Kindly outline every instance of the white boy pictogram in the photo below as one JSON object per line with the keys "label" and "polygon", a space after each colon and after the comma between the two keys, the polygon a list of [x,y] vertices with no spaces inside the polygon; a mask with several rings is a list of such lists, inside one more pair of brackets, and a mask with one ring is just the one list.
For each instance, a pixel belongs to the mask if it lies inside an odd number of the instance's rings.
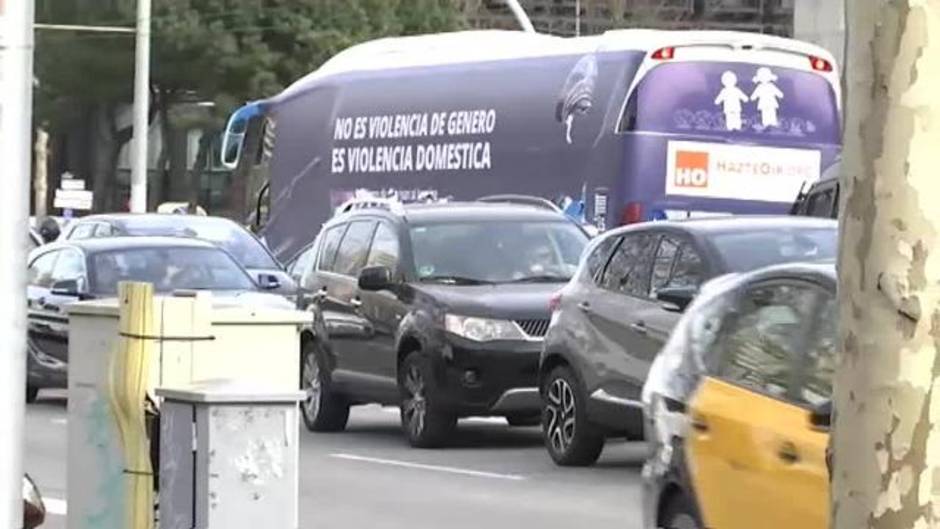
{"label": "white boy pictogram", "polygon": [[742,113],[742,105],[750,100],[747,95],[737,85],[738,79],[735,73],[729,70],[723,74],[721,80],[724,87],[719,94],[714,104],[722,106],[725,117],[726,126],[727,130],[740,130],[743,128]]}

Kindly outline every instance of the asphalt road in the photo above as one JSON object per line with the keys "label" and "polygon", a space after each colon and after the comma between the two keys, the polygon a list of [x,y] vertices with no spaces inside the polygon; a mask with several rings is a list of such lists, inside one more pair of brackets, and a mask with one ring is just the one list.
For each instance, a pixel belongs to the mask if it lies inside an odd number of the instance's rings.
{"label": "asphalt road", "polygon": [[[397,410],[372,407],[354,409],[347,432],[335,434],[315,434],[302,431],[301,454],[301,528],[438,529],[488,529],[530,527],[542,529],[577,527],[631,529],[641,528],[639,468],[643,454],[641,446],[610,442],[598,466],[585,469],[562,469],[554,466],[543,449],[538,428],[510,428],[500,419],[473,419],[462,421],[453,447],[436,450],[415,450],[408,447],[399,433]],[[52,512],[44,529],[64,529],[66,508],[65,471],[67,416],[63,395],[42,395],[39,402],[27,408],[27,469],[36,480]]]}

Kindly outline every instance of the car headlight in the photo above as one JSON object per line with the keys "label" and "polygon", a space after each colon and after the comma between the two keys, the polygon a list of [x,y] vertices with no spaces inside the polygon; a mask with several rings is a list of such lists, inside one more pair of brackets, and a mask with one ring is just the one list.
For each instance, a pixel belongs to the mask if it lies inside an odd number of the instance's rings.
{"label": "car headlight", "polygon": [[448,314],[445,318],[445,328],[447,332],[472,340],[480,342],[502,340],[524,340],[525,336],[514,322],[484,318],[463,316]]}

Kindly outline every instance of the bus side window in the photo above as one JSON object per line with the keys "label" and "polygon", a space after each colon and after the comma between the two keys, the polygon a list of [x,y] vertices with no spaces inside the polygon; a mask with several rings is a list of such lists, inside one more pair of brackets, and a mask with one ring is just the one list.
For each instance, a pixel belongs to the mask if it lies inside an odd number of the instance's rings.
{"label": "bus side window", "polygon": [[638,114],[638,93],[639,87],[630,96],[624,109],[624,112],[621,118],[619,132],[623,133],[636,130]]}

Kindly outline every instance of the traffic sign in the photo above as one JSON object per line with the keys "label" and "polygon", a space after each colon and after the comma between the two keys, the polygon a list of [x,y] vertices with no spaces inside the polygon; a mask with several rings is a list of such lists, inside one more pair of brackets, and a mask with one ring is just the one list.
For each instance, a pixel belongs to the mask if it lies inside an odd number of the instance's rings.
{"label": "traffic sign", "polygon": [[81,179],[62,179],[60,182],[60,189],[73,191],[76,190],[85,190],[85,180]]}
{"label": "traffic sign", "polygon": [[93,192],[84,190],[72,190],[60,189],[55,192],[54,205],[55,208],[64,209],[87,210],[92,209],[93,201]]}

